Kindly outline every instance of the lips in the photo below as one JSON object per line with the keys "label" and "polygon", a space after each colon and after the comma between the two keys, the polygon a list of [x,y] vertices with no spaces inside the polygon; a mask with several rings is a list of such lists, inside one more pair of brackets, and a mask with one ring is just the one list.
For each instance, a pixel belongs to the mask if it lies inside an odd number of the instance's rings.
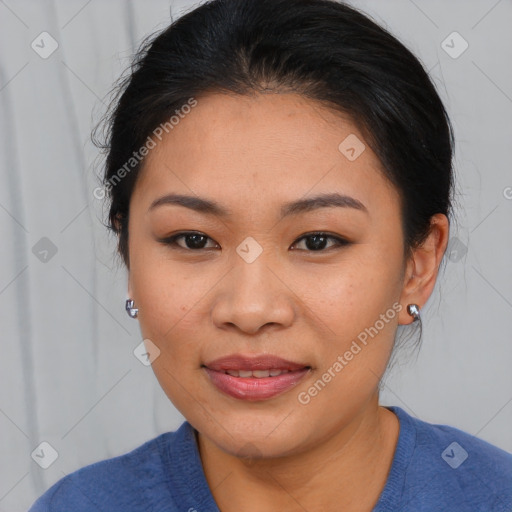
{"label": "lips", "polygon": [[290,389],[297,385],[311,369],[310,366],[294,362],[270,355],[263,355],[255,357],[251,357],[234,354],[206,363],[203,367],[213,385],[220,391],[234,398],[252,401],[269,399]]}
{"label": "lips", "polygon": [[236,354],[232,354],[205,364],[207,368],[217,371],[243,371],[266,370],[281,370],[294,371],[309,367],[308,365],[294,362],[268,354],[254,357],[244,356]]}

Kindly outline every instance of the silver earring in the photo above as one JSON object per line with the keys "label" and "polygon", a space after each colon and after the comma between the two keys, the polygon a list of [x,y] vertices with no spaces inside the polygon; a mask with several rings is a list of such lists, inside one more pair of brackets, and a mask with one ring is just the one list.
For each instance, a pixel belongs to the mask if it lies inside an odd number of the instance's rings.
{"label": "silver earring", "polygon": [[419,320],[420,316],[419,313],[419,309],[418,305],[414,304],[409,304],[407,307],[407,311],[409,315],[413,317],[415,319],[412,321],[416,321]]}
{"label": "silver earring", "polygon": [[138,315],[138,308],[134,308],[134,301],[131,299],[127,299],[126,302],[126,310],[128,314],[131,318],[136,318]]}

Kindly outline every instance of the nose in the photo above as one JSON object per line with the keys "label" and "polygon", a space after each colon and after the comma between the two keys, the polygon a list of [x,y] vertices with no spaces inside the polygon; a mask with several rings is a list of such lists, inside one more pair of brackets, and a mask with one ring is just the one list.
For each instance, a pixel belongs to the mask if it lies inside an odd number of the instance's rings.
{"label": "nose", "polygon": [[232,270],[226,275],[217,288],[217,296],[212,307],[212,322],[220,329],[235,329],[247,334],[254,335],[265,330],[286,328],[292,324],[296,314],[297,309],[294,304],[294,295],[292,291],[292,284],[284,271],[274,261],[270,262],[262,253],[254,262],[248,263],[237,256]]}

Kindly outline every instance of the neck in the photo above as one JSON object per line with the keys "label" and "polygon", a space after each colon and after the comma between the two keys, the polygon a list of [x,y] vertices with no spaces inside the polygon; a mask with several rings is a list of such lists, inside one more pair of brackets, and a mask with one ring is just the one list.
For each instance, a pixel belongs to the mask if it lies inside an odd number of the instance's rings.
{"label": "neck", "polygon": [[371,511],[384,487],[391,466],[398,437],[399,423],[395,415],[390,411],[378,405],[378,394],[346,425],[307,451],[284,457],[244,460],[228,454],[202,435],[198,434],[199,450],[206,478],[213,495],[222,512],[240,511],[281,510],[298,511],[311,510],[356,512]]}

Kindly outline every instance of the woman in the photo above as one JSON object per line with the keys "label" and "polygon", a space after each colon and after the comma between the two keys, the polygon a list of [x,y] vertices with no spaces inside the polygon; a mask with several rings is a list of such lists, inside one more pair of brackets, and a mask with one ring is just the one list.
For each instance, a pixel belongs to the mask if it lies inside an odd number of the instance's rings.
{"label": "woman", "polygon": [[456,428],[429,424],[412,417],[400,408],[379,406],[379,384],[393,353],[398,325],[421,324],[420,312],[433,290],[449,236],[453,189],[451,126],[443,105],[422,65],[399,41],[353,8],[328,0],[212,0],[185,15],[143,46],[112,110],[104,186],[110,200],[109,226],[119,237],[118,250],[128,270],[127,314],[139,321],[148,359],[165,393],[187,420],[176,432],[166,432],[129,453],[82,468],[60,480],[35,502],[30,511],[283,511],[512,511],[512,455]]}

